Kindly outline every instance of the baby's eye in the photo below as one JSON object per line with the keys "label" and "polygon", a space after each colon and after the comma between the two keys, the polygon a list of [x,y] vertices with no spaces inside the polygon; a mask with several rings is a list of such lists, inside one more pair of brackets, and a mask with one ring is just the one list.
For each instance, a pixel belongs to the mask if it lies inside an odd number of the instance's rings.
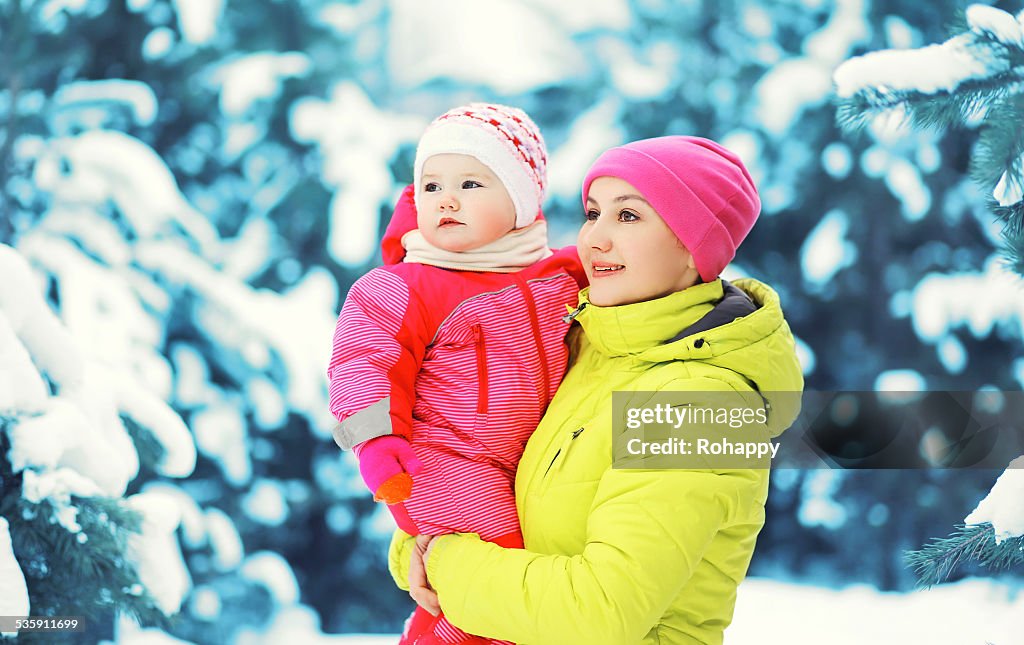
{"label": "baby's eye", "polygon": [[435,182],[429,182],[425,185],[424,190],[426,192],[436,192],[440,190],[440,185]]}
{"label": "baby's eye", "polygon": [[633,212],[626,210],[620,211],[619,217],[620,221],[624,222],[628,222],[639,221],[639,216]]}
{"label": "baby's eye", "polygon": [[467,180],[463,182],[462,187],[464,189],[470,189],[474,188],[483,187],[481,183],[471,180]]}
{"label": "baby's eye", "polygon": [[599,217],[600,213],[595,210],[589,210],[585,212],[585,219],[589,221],[595,221]]}

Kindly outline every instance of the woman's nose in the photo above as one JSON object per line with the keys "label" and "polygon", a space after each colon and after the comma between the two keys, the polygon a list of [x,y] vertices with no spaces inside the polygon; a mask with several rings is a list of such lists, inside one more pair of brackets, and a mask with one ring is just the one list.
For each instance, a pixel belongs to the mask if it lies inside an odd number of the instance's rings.
{"label": "woman's nose", "polygon": [[611,238],[606,224],[599,218],[588,226],[584,233],[583,242],[591,248],[605,251],[609,249],[611,245]]}

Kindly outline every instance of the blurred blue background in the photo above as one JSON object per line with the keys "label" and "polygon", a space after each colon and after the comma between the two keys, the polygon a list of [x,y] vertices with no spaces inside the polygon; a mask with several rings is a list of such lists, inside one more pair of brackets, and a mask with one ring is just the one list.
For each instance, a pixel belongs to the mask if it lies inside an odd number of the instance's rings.
{"label": "blurred blue background", "polygon": [[[582,218],[578,185],[589,163],[607,146],[668,133],[710,136],[742,155],[761,191],[764,212],[725,277],[754,276],[776,287],[797,341],[808,390],[1019,390],[1024,383],[1021,347],[1024,293],[998,260],[999,231],[982,192],[967,178],[972,129],[938,135],[878,121],[859,136],[842,135],[835,125],[831,72],[850,57],[877,49],[919,47],[944,40],[961,2],[904,0],[661,1],[283,0],[0,0],[0,239],[30,260],[42,292],[89,357],[132,375],[182,415],[200,453],[194,473],[175,480],[158,471],[159,447],[139,450],[143,465],[126,492],[169,490],[180,505],[179,541],[191,582],[171,634],[198,642],[224,642],[244,629],[266,627],[275,606],[300,601],[316,610],[325,632],[398,632],[412,602],[389,581],[384,562],[391,521],[364,491],[351,457],[331,441],[325,374],[335,316],[350,283],[381,260],[377,246],[396,196],[411,179],[416,141],[431,118],[453,106],[476,99],[520,106],[538,122],[550,149],[550,186],[546,207],[554,247],[573,243]],[[908,591],[915,583],[900,554],[948,531],[975,507],[998,473],[988,471],[781,471],[773,475],[769,514],[750,574],[825,588],[864,583],[880,590]]]}

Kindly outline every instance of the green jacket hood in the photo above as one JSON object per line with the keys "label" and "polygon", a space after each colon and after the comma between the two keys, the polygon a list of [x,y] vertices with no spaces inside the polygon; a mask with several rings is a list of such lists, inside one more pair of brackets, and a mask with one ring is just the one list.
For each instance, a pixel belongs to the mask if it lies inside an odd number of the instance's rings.
{"label": "green jacket hood", "polygon": [[755,279],[743,278],[730,283],[720,279],[700,284],[655,300],[609,307],[600,307],[589,303],[589,289],[581,290],[577,318],[595,349],[609,356],[629,356],[642,363],[662,363],[680,360],[729,370],[743,377],[766,401],[768,409],[768,428],[772,437],[778,436],[795,421],[800,409],[800,394],[803,388],[802,369],[796,357],[794,338],[784,317],[778,294],[769,286]]}

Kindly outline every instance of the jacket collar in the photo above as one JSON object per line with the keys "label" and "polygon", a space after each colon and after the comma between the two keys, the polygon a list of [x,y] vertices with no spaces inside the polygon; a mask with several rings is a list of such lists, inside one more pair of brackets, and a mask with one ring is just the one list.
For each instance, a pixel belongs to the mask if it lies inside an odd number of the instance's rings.
{"label": "jacket collar", "polygon": [[589,287],[580,292],[579,303],[584,306],[575,317],[583,328],[591,344],[602,353],[612,356],[635,355],[656,346],[681,338],[680,331],[695,326],[708,315],[723,298],[725,291],[721,278],[711,282],[699,284],[657,299],[625,305],[602,307],[589,303]]}

